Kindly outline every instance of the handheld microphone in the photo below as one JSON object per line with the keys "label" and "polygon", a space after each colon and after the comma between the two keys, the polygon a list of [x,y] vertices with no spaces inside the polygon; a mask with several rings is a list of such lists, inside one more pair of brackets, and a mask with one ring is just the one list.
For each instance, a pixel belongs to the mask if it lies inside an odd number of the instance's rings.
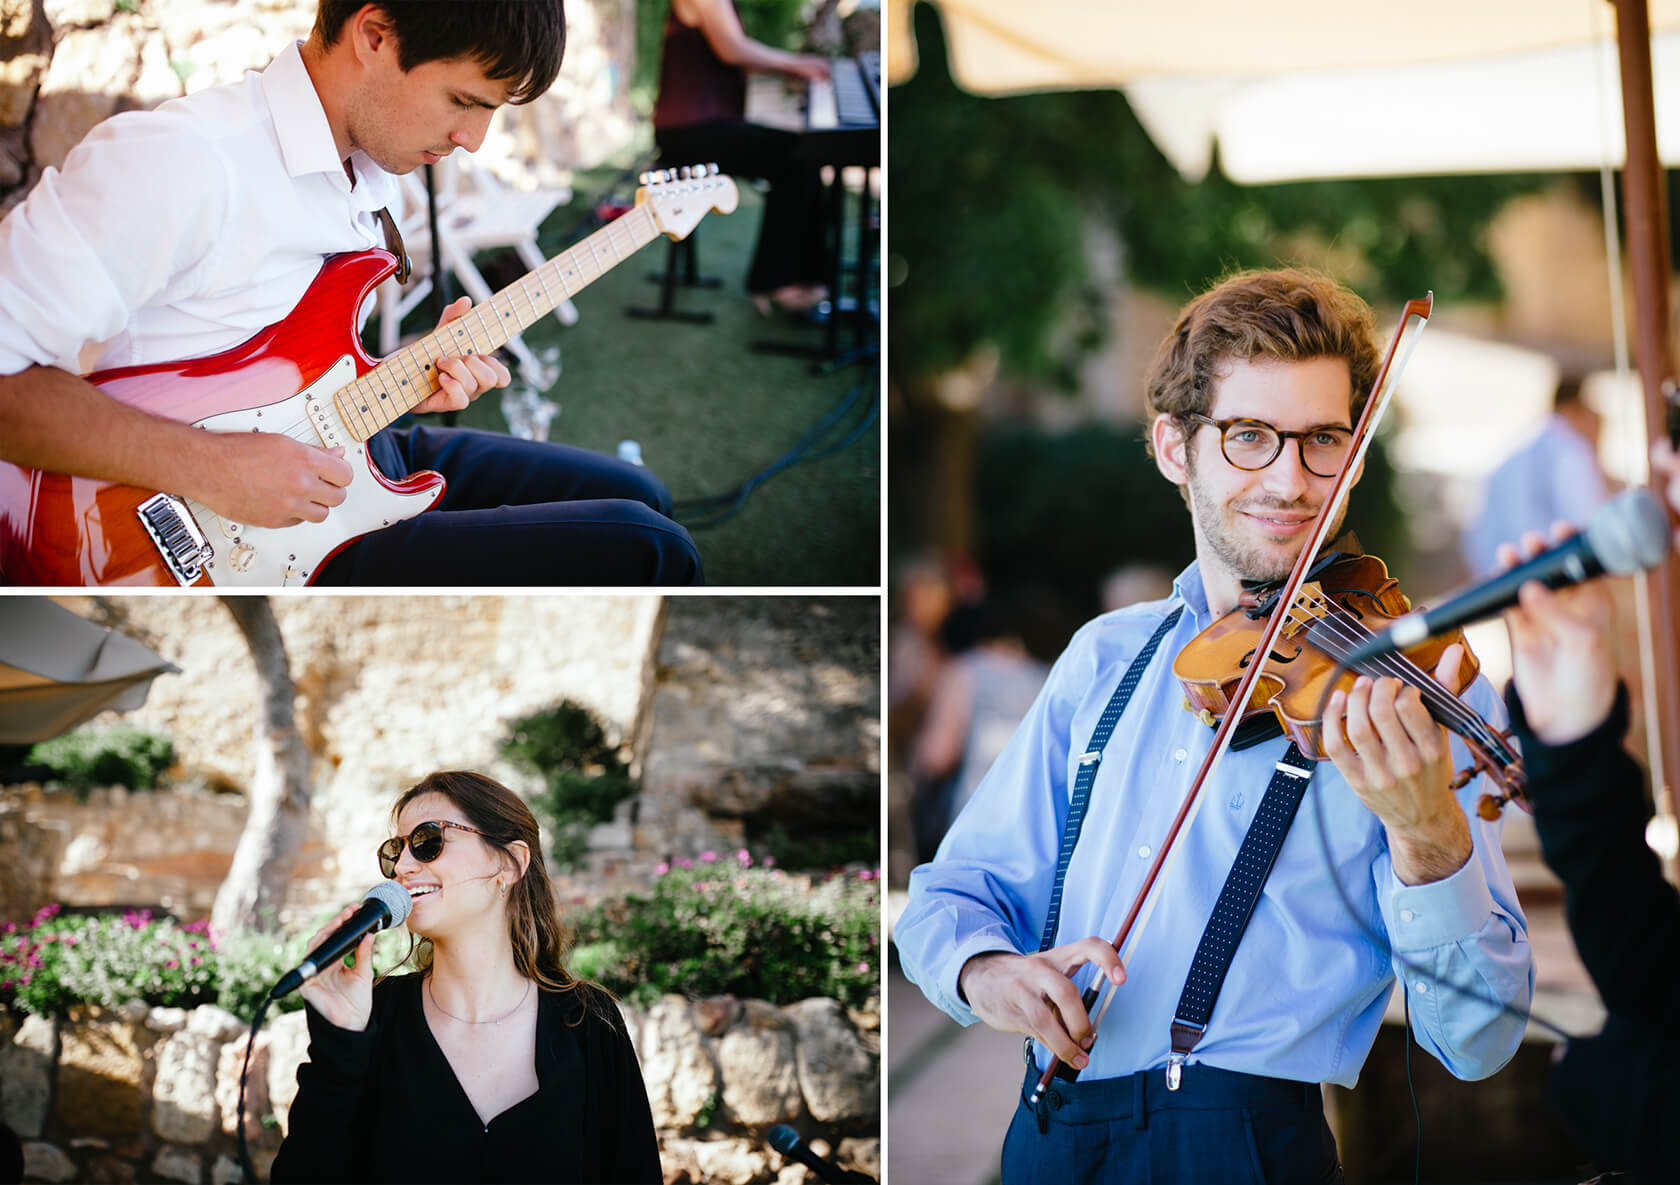
{"label": "handheld microphone", "polygon": [[1395,620],[1390,628],[1351,650],[1341,661],[1346,668],[1419,643],[1432,636],[1493,616],[1516,604],[1519,588],[1534,579],[1553,589],[1580,583],[1606,573],[1621,574],[1658,566],[1666,557],[1669,544],[1668,514],[1660,501],[1645,487],[1634,487],[1625,490],[1599,510],[1583,533],[1574,536],[1528,560],[1454,596],[1434,608],[1414,611]]}
{"label": "handheld microphone", "polygon": [[776,1124],[769,1129],[768,1141],[774,1149],[784,1156],[797,1160],[811,1170],[820,1181],[842,1183],[866,1183],[874,1185],[873,1178],[843,1169],[831,1162],[819,1157],[807,1147],[796,1130],[785,1124]]}
{"label": "handheld microphone", "polygon": [[402,924],[412,910],[412,898],[396,881],[386,880],[372,887],[355,913],[338,927],[310,952],[303,962],[284,976],[269,993],[269,1000],[277,999],[299,988],[321,970],[354,949],[366,934]]}

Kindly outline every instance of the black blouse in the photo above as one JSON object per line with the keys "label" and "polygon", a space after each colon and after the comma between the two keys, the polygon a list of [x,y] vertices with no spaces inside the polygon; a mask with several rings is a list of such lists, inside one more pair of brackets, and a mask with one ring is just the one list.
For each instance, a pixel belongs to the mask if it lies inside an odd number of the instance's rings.
{"label": "black blouse", "polygon": [[1673,1006],[1673,986],[1680,973],[1680,901],[1644,837],[1648,811],[1640,769],[1621,744],[1628,722],[1628,696],[1623,685],[1608,719],[1587,736],[1558,747],[1547,746],[1532,734],[1515,693],[1507,693],[1514,730],[1521,741],[1542,855],[1564,883],[1566,917],[1577,951],[1609,1011],[1600,1034],[1572,1039],[1552,1075],[1551,1098],[1592,1157],[1605,1169],[1637,1169],[1663,1182],[1680,1176],[1680,1134],[1673,1117],[1680,1104],[1680,1023]]}
{"label": "black blouse", "polygon": [[650,1109],[635,1052],[611,999],[587,985],[570,992],[540,991],[536,1039],[537,1092],[482,1123],[427,1024],[421,1004],[422,974],[389,978],[374,988],[371,1022],[363,1033],[339,1029],[306,1005],[310,1038],[309,1060],[300,1065],[288,1133],[271,1168],[273,1182],[354,1181],[451,1182],[660,1182],[662,1174]]}

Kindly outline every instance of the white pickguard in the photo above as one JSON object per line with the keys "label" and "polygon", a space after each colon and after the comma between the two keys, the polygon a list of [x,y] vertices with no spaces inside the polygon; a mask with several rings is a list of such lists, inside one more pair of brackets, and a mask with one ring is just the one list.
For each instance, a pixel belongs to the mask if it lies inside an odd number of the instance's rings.
{"label": "white pickguard", "polygon": [[353,438],[339,419],[331,395],[356,377],[352,359],[346,354],[311,385],[285,401],[205,418],[194,425],[214,432],[288,431],[298,436],[297,425],[309,425],[314,432],[307,442],[325,447],[341,446],[354,474],[342,504],[330,510],[325,521],[272,529],[232,523],[199,504],[188,504],[215,555],[206,567],[214,585],[237,587],[296,587],[306,584],[329,555],[347,541],[418,514],[432,506],[443,493],[442,484],[406,495],[388,490],[375,475],[365,444]]}

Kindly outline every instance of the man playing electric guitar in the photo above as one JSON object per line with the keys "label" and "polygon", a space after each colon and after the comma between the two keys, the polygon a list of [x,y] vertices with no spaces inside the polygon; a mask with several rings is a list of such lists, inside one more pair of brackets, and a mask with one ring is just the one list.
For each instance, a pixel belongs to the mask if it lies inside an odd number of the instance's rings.
{"label": "man playing electric guitar", "polygon": [[[1197,557],[1176,579],[1172,597],[1099,616],[1073,636],[1020,727],[946,835],[934,860],[915,869],[894,937],[906,975],[953,1018],[1031,1037],[1029,1066],[1003,1149],[1003,1182],[1246,1184],[1341,1181],[1337,1147],[1322,1112],[1321,1082],[1352,1085],[1376,1037],[1392,987],[1400,980],[1419,1042],[1461,1079],[1486,1078],[1512,1057],[1521,1039],[1534,978],[1524,921],[1500,847],[1498,825],[1467,814],[1481,780],[1454,794],[1451,780],[1465,753],[1430,716],[1415,686],[1365,676],[1332,697],[1323,717],[1323,765],[1277,731],[1233,741],[1161,871],[1127,967],[1109,942],[1145,877],[1214,734],[1188,707],[1172,665],[1194,636],[1240,605],[1244,581],[1278,581],[1289,574],[1336,482],[1379,367],[1368,306],[1319,273],[1289,270],[1238,274],[1190,302],[1159,351],[1147,385],[1156,467],[1186,495]],[[1028,1104],[1042,1069],[1058,1058],[1081,1072]],[[1121,983],[1098,1033],[1081,993]],[[1497,721],[1498,701],[1484,679],[1464,699]],[[1435,677],[1456,687],[1463,647],[1447,647]]]}
{"label": "man playing electric guitar", "polygon": [[[67,369],[94,342],[99,370],[218,355],[292,314],[329,255],[387,246],[382,212],[399,207],[396,177],[459,149],[477,150],[498,105],[528,102],[548,89],[560,67],[565,33],[562,0],[476,0],[471,4],[321,0],[314,32],[259,74],[143,112],[121,114],[96,127],[0,226],[0,461],[164,492],[203,505],[228,524],[270,529],[329,520],[358,474],[345,452],[269,430],[202,431],[175,417],[121,403]],[[476,431],[420,427],[371,434],[365,456],[394,487],[417,470],[441,471],[448,485],[434,511],[373,528],[304,575],[311,583],[372,585],[699,583],[701,561],[686,531],[669,518],[670,493],[644,469],[586,451]],[[492,353],[464,350],[422,368],[435,389],[413,411],[457,410],[510,376]],[[446,309],[440,327],[468,313],[465,298]],[[21,523],[1,512],[0,534],[17,537]]]}

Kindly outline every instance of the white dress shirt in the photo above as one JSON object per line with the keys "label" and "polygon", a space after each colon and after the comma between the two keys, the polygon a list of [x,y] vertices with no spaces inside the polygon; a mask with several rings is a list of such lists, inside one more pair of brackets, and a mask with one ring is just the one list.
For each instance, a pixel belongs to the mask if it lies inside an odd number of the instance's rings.
{"label": "white dress shirt", "polygon": [[327,117],[295,43],[262,72],[249,72],[242,81],[167,102],[153,111],[122,113],[96,126],[69,155],[61,171],[49,167],[31,193],[0,225],[0,374],[14,374],[34,364],[59,365],[76,373],[83,348],[92,345],[93,370],[217,354],[291,313],[328,254],[386,245],[375,211],[399,206],[398,180],[357,149],[350,158],[357,180],[353,187],[337,154]]}

